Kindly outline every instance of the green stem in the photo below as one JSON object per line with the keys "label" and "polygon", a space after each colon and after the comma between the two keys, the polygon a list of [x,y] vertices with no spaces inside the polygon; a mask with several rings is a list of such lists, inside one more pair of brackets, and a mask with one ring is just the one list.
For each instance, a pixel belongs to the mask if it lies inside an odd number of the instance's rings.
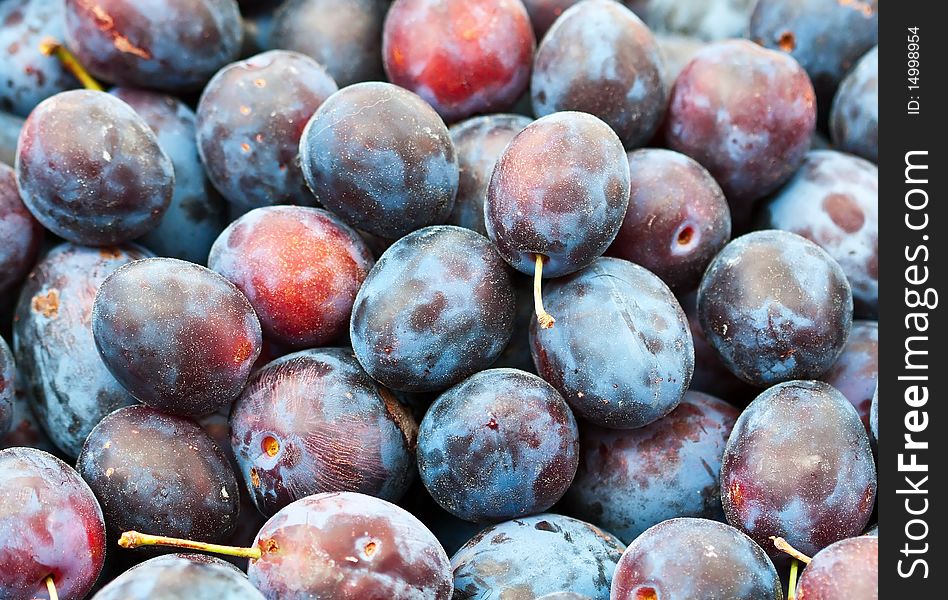
{"label": "green stem", "polygon": [[60,43],[51,37],[47,37],[42,40],[40,44],[40,51],[47,56],[55,56],[61,63],[65,69],[78,79],[85,89],[96,91],[104,91],[104,89],[88,72],[73,54]]}
{"label": "green stem", "polygon": [[788,595],[788,600],[795,600],[796,596],[796,589],[799,561],[796,559],[792,559],[791,563],[789,580]]}

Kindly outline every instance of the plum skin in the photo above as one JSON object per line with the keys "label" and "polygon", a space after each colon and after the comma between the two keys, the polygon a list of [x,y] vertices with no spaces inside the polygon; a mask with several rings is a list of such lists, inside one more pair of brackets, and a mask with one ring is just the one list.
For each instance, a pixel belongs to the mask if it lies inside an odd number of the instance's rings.
{"label": "plum skin", "polygon": [[35,263],[45,231],[32,215],[22,201],[17,187],[14,170],[0,162],[0,229],[5,243],[0,250],[0,304],[4,304],[4,297],[20,283]]}
{"label": "plum skin", "polygon": [[879,545],[878,536],[859,536],[838,541],[825,548],[815,555],[803,571],[798,583],[797,591],[799,600],[828,600],[845,597],[876,600],[879,594],[878,583],[879,568],[878,563]]}

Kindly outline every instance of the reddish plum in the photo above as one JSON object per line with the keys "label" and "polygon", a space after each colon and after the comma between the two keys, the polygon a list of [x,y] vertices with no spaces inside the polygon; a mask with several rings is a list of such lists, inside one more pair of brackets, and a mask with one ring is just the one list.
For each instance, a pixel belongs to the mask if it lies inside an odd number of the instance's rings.
{"label": "reddish plum", "polygon": [[6,304],[5,299],[23,280],[35,263],[43,237],[43,229],[24,204],[17,188],[14,169],[0,163],[0,239],[4,240],[0,252],[0,305]]}
{"label": "reddish plum", "polygon": [[852,329],[845,348],[836,363],[820,379],[839,390],[855,407],[866,429],[870,431],[870,418],[872,401],[877,387],[879,368],[879,352],[878,323],[874,321],[854,321]]}
{"label": "reddish plum", "polygon": [[879,544],[878,537],[860,536],[839,541],[822,550],[812,558],[812,562],[804,570],[797,587],[797,600],[835,600],[841,598],[857,598],[861,600],[877,600],[879,596]]}

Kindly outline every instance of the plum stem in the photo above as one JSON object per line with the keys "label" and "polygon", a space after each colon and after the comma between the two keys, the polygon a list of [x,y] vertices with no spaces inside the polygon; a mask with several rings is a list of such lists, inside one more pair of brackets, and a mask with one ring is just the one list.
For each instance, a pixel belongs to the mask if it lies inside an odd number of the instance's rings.
{"label": "plum stem", "polygon": [[218,554],[258,560],[263,555],[260,547],[241,547],[221,545],[176,538],[146,534],[135,531],[127,531],[122,533],[118,543],[121,547],[130,549],[145,546],[166,546],[203,551]]}
{"label": "plum stem", "polygon": [[54,580],[52,575],[47,575],[44,580],[49,596],[49,600],[59,600],[58,592],[55,585]]}
{"label": "plum stem", "polygon": [[789,555],[793,558],[808,565],[811,561],[811,558],[796,549],[785,540],[783,537],[771,536],[770,538],[773,542],[775,547],[779,550]]}
{"label": "plum stem", "polygon": [[87,90],[100,91],[104,91],[104,89],[88,72],[73,54],[58,41],[50,37],[45,37],[40,44],[40,49],[43,54],[47,56],[55,56],[67,71],[71,73]]}
{"label": "plum stem", "polygon": [[795,557],[791,562],[788,589],[788,600],[796,600],[796,591],[797,577],[799,562]]}
{"label": "plum stem", "polygon": [[533,292],[534,296],[535,310],[537,316],[537,320],[541,328],[548,329],[553,327],[555,320],[550,314],[546,312],[543,306],[541,289],[542,273],[544,258],[541,254],[535,254],[535,268]]}

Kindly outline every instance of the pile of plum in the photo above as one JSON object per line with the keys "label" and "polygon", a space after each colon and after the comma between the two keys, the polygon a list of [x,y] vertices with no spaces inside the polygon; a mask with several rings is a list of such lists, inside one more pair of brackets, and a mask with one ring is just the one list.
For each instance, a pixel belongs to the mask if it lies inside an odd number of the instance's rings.
{"label": "pile of plum", "polygon": [[878,281],[877,0],[0,0],[0,599],[334,599],[347,600],[874,600],[877,596]]}

